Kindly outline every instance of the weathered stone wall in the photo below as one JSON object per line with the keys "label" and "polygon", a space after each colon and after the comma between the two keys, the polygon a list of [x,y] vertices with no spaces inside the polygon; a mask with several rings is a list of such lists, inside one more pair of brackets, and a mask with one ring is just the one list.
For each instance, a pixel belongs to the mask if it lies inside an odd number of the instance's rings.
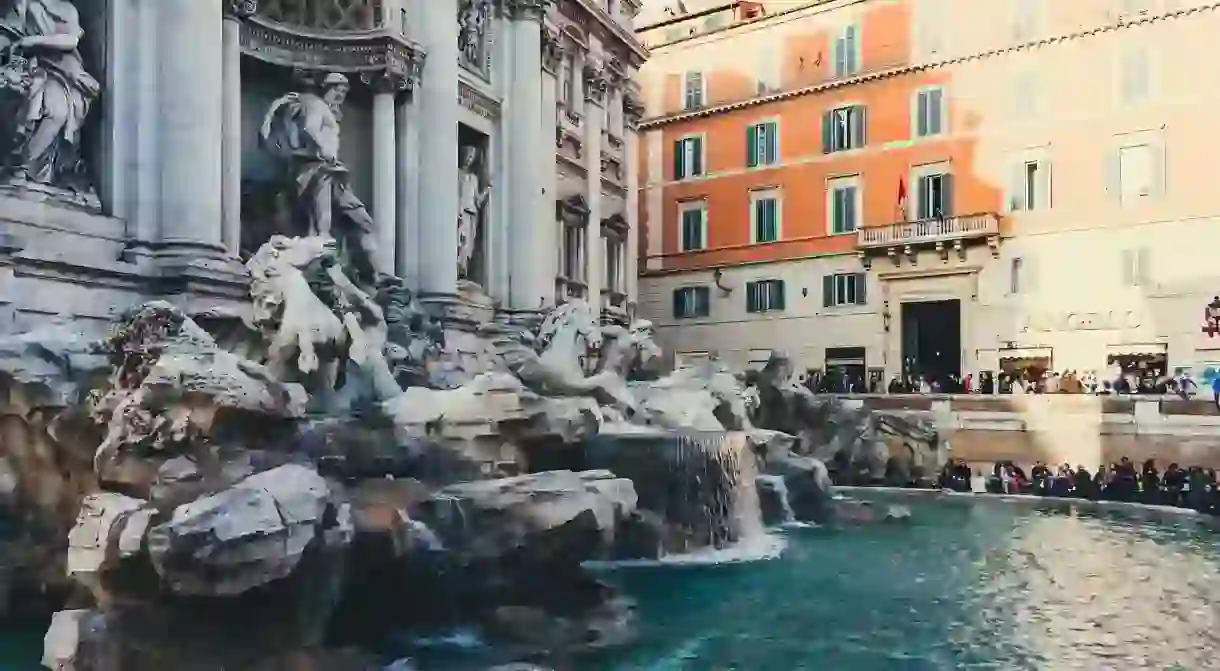
{"label": "weathered stone wall", "polygon": [[1094,469],[1099,463],[1112,463],[1125,456],[1138,463],[1153,457],[1161,468],[1172,462],[1220,469],[1220,411],[1210,401],[1132,397],[1128,398],[1064,395],[989,396],[965,395],[847,395],[839,397],[847,404],[903,415],[930,417],[951,447],[951,456],[982,465],[999,460],[1011,460],[1019,464],[1030,464],[1039,459],[1052,464],[1068,462]]}

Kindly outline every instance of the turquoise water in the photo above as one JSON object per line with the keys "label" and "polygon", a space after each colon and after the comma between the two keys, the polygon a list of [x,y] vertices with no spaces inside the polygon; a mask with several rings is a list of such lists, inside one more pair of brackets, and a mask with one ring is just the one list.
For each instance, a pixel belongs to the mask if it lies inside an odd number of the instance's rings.
{"label": "turquoise water", "polygon": [[[736,565],[641,567],[611,570],[605,574],[639,600],[641,623],[640,639],[630,648],[576,662],[581,671],[797,671],[913,671],[951,669],[1133,671],[1137,669],[1220,669],[1220,536],[1189,519],[1143,520],[990,501],[910,501],[913,517],[907,524],[880,524],[838,529],[805,529],[786,532],[787,548],[778,559]],[[37,660],[37,636],[24,655],[12,655],[14,641],[0,633],[0,671],[27,671]],[[464,669],[474,651],[417,655],[420,671]]]}
{"label": "turquoise water", "polygon": [[42,668],[40,664],[42,649],[42,631],[26,627],[17,628],[13,627],[6,627],[0,623],[0,671],[36,671]]}

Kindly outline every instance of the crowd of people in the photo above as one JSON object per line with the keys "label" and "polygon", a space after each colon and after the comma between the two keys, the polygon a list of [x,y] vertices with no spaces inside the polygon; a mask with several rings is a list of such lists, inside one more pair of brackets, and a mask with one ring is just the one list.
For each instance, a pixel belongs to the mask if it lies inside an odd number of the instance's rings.
{"label": "crowd of people", "polygon": [[1170,463],[1164,472],[1159,472],[1154,461],[1149,458],[1139,469],[1125,456],[1119,462],[1101,466],[1094,474],[1082,465],[1073,468],[1066,463],[1053,468],[1039,460],[1028,473],[1011,461],[996,462],[989,476],[980,470],[972,470],[963,460],[950,460],[941,471],[938,484],[943,489],[961,492],[1007,494],[1025,494],[1094,500],[1128,502],[1189,508],[1202,512],[1220,515],[1220,491],[1215,470],[1196,466],[1182,468],[1176,463]]}
{"label": "crowd of people", "polygon": [[1199,392],[1199,386],[1188,371],[1180,370],[1173,376],[1139,375],[1111,371],[1103,377],[1092,371],[1080,373],[1071,369],[1062,373],[1051,371],[1036,373],[1025,372],[993,374],[989,371],[961,376],[955,374],[946,376],[893,376],[886,387],[886,393],[1005,394],[1019,395],[1030,394],[1147,395],[1169,395],[1189,399]]}

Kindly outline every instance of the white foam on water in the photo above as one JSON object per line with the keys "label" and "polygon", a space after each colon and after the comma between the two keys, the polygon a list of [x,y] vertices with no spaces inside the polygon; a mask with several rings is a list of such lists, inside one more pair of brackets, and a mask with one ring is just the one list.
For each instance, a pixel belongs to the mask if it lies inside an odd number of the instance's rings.
{"label": "white foam on water", "polygon": [[778,559],[787,545],[787,539],[778,533],[763,533],[748,538],[725,548],[704,548],[687,553],[667,555],[657,559],[640,559],[584,562],[583,566],[592,570],[610,570],[626,568],[688,566],[702,566],[745,563]]}
{"label": "white foam on water", "polygon": [[690,662],[696,659],[700,650],[707,641],[707,636],[697,636],[684,642],[662,657],[648,664],[643,671],[681,671],[689,667]]}
{"label": "white foam on water", "polygon": [[413,638],[410,645],[419,648],[454,648],[468,650],[483,648],[486,644],[480,635],[475,630],[467,628],[458,628],[446,633],[434,636]]}

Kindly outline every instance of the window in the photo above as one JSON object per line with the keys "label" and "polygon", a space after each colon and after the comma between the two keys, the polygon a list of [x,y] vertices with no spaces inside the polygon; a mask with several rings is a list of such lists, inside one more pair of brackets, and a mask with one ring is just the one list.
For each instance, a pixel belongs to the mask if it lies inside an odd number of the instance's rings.
{"label": "window", "polygon": [[618,235],[603,235],[604,248],[603,252],[604,256],[603,262],[605,270],[605,289],[609,292],[621,294],[625,293],[624,272],[626,263],[625,254],[625,246],[623,238]]}
{"label": "window", "polygon": [[1009,294],[1016,295],[1022,291],[1022,277],[1024,266],[1023,258],[1011,258],[1010,267],[1010,281]]}
{"label": "window", "polygon": [[1121,259],[1121,281],[1123,286],[1134,287],[1149,287],[1150,267],[1149,250],[1144,247],[1131,249],[1123,249]]}
{"label": "window", "polygon": [[573,61],[571,57],[566,55],[562,57],[560,68],[560,80],[562,83],[560,98],[560,102],[567,106],[572,102],[572,84],[573,78],[572,74],[573,66]]}
{"label": "window", "polygon": [[774,279],[746,282],[746,289],[747,313],[759,313],[784,310],[784,284],[782,280]]}
{"label": "window", "polygon": [[843,273],[823,276],[823,307],[835,307],[851,305],[866,305],[866,276],[862,273]]}
{"label": "window", "polygon": [[747,161],[748,167],[756,167],[773,165],[778,162],[778,124],[775,120],[747,126]]}
{"label": "window", "polygon": [[823,153],[828,153],[856,149],[863,147],[865,143],[866,112],[864,107],[859,105],[843,107],[831,110],[825,113],[822,120],[823,132]]}
{"label": "window", "polygon": [[1019,161],[1014,167],[1009,191],[1009,209],[1013,212],[1044,209],[1051,207],[1051,166],[1049,161],[1044,159]]}
{"label": "window", "polygon": [[764,95],[780,90],[781,84],[782,61],[780,55],[780,46],[772,41],[759,45],[759,49],[756,74],[758,95]]}
{"label": "window", "polygon": [[836,39],[834,45],[834,58],[833,65],[835,77],[844,77],[856,74],[859,70],[859,53],[860,49],[859,38],[859,28],[854,25],[848,25]]}
{"label": "window", "polygon": [[703,137],[699,135],[691,135],[676,141],[674,147],[674,179],[679,180],[704,174],[703,165]]}
{"label": "window", "polygon": [[943,88],[930,88],[918,91],[915,102],[915,137],[927,137],[939,135],[944,132],[946,114],[945,110]]}
{"label": "window", "polygon": [[828,204],[830,227],[830,234],[841,234],[854,232],[859,226],[859,214],[861,207],[861,195],[856,178],[841,178],[830,180],[828,184]]}
{"label": "window", "polygon": [[1012,86],[1012,104],[1013,114],[1017,120],[1021,120],[1039,116],[1042,110],[1042,99],[1037,76],[1031,72],[1019,72],[1014,75]]}
{"label": "window", "polygon": [[562,274],[566,279],[583,283],[585,279],[585,257],[586,253],[585,240],[586,226],[565,223],[563,233],[563,243]]}
{"label": "window", "polygon": [[943,173],[921,175],[917,181],[917,220],[940,218],[951,216],[952,212],[952,175]]}
{"label": "window", "polygon": [[750,216],[751,230],[751,242],[756,243],[767,243],[777,241],[780,236],[780,214],[781,206],[778,190],[767,190],[765,191],[753,191],[750,196],[751,206]]}
{"label": "window", "polygon": [[1160,157],[1151,145],[1142,145],[1122,147],[1117,154],[1116,166],[1112,169],[1117,173],[1111,178],[1118,182],[1111,188],[1118,193],[1119,201],[1126,205],[1160,193]]}
{"label": "window", "polygon": [[673,316],[677,319],[707,317],[710,313],[710,289],[705,286],[680,287],[673,291]]}
{"label": "window", "polygon": [[916,0],[914,11],[915,17],[912,26],[914,33],[914,40],[919,56],[926,59],[939,52],[942,48],[944,30],[948,23],[946,19],[946,5],[945,0]]}
{"label": "window", "polygon": [[1014,38],[1020,42],[1030,41],[1036,38],[1039,32],[1043,0],[1011,0],[1014,2],[1013,31]]}
{"label": "window", "polygon": [[706,248],[707,244],[707,210],[705,201],[680,203],[679,207],[680,219],[680,251],[694,251]]}
{"label": "window", "polygon": [[1121,103],[1125,105],[1136,105],[1147,101],[1151,98],[1152,79],[1151,55],[1147,49],[1138,45],[1127,45],[1122,50],[1119,67],[1119,94]]}
{"label": "window", "polygon": [[674,28],[672,27],[667,29],[666,28],[664,42],[673,42],[682,39],[683,35],[681,28]]}
{"label": "window", "polygon": [[703,77],[701,72],[687,72],[684,76],[684,87],[683,110],[696,110],[704,105],[705,92],[703,82]]}

